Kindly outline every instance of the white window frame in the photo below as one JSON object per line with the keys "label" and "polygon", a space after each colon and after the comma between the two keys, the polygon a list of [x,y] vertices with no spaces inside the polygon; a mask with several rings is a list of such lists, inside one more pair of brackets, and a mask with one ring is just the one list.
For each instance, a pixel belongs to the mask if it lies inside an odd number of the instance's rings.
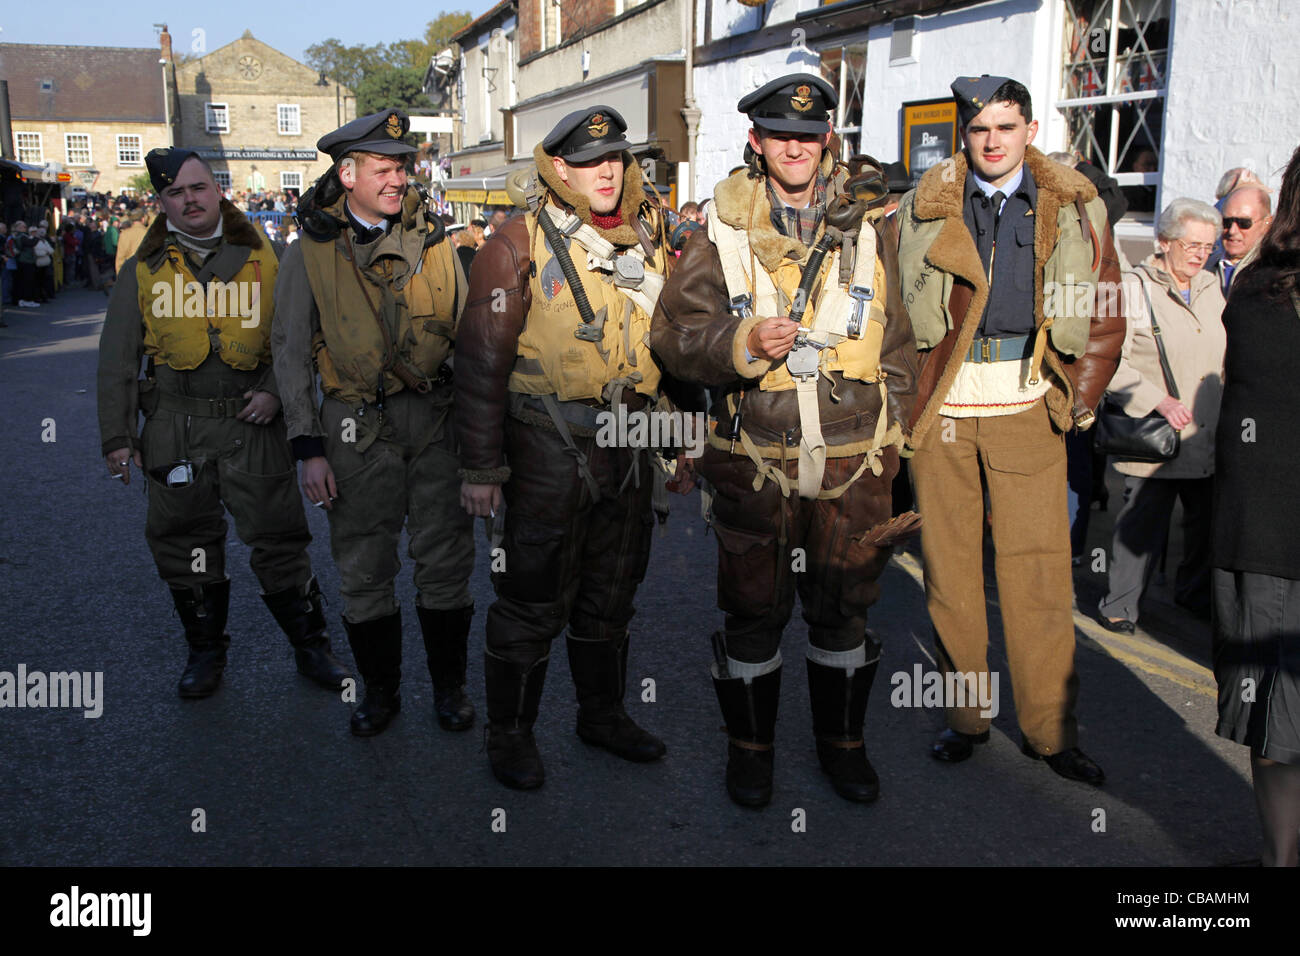
{"label": "white window frame", "polygon": [[[118,134],[116,138],[117,154],[117,165],[121,167],[139,167],[144,165],[143,157],[144,155],[142,138],[141,134]],[[124,140],[135,140],[134,151],[138,158],[133,161],[123,160]]]}
{"label": "white window frame", "polygon": [[[15,149],[17,157],[20,162],[29,163],[35,165],[44,165],[43,150],[43,141],[42,134],[34,131],[14,131],[14,137]],[[30,139],[25,146],[23,142],[24,137],[34,138],[35,157],[31,157],[32,143]]]}
{"label": "white window frame", "polygon": [[[204,125],[206,133],[230,133],[230,120],[228,102],[215,102],[209,101],[204,103]],[[214,125],[214,119],[219,115],[224,121],[224,126]]]}
{"label": "white window frame", "polygon": [[[1118,51],[1118,35],[1122,24],[1135,17],[1144,0],[1100,0],[1096,16],[1090,24],[1085,43],[1092,43],[1093,28],[1103,15],[1109,14],[1110,30],[1100,32],[1106,39],[1106,57],[1093,57],[1086,55],[1071,62],[1064,42],[1061,59],[1062,81],[1055,107],[1068,118],[1071,110],[1109,109],[1111,114],[1109,136],[1106,143],[1096,143],[1107,173],[1121,186],[1151,185],[1159,188],[1163,169],[1164,107],[1167,99],[1169,62],[1172,58],[1172,48],[1151,51],[1143,35],[1138,37],[1134,48],[1126,48],[1122,54]],[[1120,143],[1120,108],[1151,100],[1159,100],[1160,142],[1154,145],[1159,167],[1156,172],[1115,172],[1114,167],[1127,157],[1139,130],[1144,127],[1150,135],[1155,133],[1145,121],[1146,111],[1139,117],[1126,142]],[[1088,68],[1097,94],[1069,97],[1066,82],[1069,72]],[[1130,66],[1136,63],[1144,66],[1143,82],[1150,78],[1152,86],[1132,89]],[[1169,0],[1145,0],[1162,10],[1171,26],[1173,21],[1173,3]],[[1096,66],[1104,68],[1107,79],[1103,86],[1095,85],[1100,79]],[[1071,140],[1066,147],[1074,151],[1077,144]],[[1148,16],[1148,24],[1155,20]]]}
{"label": "white window frame", "polygon": [[229,191],[232,187],[232,174],[227,170],[213,170],[213,175],[214,181],[220,190],[224,192]]}
{"label": "white window frame", "polygon": [[[70,167],[93,167],[93,157],[90,133],[69,132],[64,134],[66,165]],[[84,144],[85,161],[77,161],[73,159],[73,148],[72,141],[74,137],[82,139]],[[80,146],[77,151],[81,151]]]}
{"label": "white window frame", "polygon": [[[299,104],[282,103],[277,105],[277,128],[280,136],[302,136],[301,109]],[[289,114],[293,117],[293,128],[286,130],[285,115],[286,110],[293,111]]]}
{"label": "white window frame", "polygon": [[[279,173],[280,185],[280,191],[284,191],[288,189],[297,189],[301,195],[303,189],[303,183],[304,177],[302,172],[298,171],[287,171],[283,170]],[[296,182],[286,182],[286,177],[296,177]]]}

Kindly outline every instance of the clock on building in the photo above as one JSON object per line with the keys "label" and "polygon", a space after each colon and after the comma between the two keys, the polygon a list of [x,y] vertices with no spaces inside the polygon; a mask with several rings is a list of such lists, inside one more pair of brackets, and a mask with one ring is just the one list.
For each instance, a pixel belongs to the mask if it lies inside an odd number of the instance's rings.
{"label": "clock on building", "polygon": [[262,71],[262,64],[257,58],[251,55],[243,55],[238,62],[239,72],[244,79],[253,80],[257,79]]}

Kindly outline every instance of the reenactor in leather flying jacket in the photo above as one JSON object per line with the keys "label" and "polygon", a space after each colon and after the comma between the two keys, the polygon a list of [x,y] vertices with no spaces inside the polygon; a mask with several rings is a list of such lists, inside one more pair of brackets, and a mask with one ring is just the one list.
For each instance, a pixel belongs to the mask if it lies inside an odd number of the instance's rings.
{"label": "reenactor in leather flying jacket", "polygon": [[715,635],[713,678],[730,739],[725,783],[734,802],[759,808],[771,800],[774,738],[782,665],[779,643],[798,591],[808,627],[807,674],[818,758],[840,796],[860,803],[877,799],[878,778],[865,753],[863,730],[869,692],[878,664],[881,644],[865,624],[894,541],[916,528],[916,515],[892,519],[891,485],[914,388],[916,353],[897,285],[896,231],[869,202],[884,197],[883,175],[873,164],[851,177],[827,149],[836,94],[822,79],[803,73],[781,77],[743,98],[737,108],[752,119],[746,165],[717,185],[705,230],[692,235],[657,305],[650,342],[669,373],[714,389],[716,426],[696,470],[714,487],[713,526],[719,542],[718,603],[725,613],[725,632]]}
{"label": "reenactor in leather flying jacket", "polygon": [[[408,186],[406,160],[416,149],[404,141],[410,119],[396,109],[359,118],[322,138],[317,144],[335,163],[299,204],[303,237],[287,249],[277,289],[277,320],[272,346],[294,456],[303,462],[300,482],[311,503],[328,511],[332,555],[339,570],[344,623],[366,693],[351,719],[352,733],[364,737],[382,732],[400,709],[402,621],[394,590],[400,534],[406,525],[417,591],[417,609],[440,726],[461,731],[471,726],[475,712],[464,692],[468,632],[474,610],[467,585],[474,559],[471,521],[459,506],[450,364],[457,319],[465,303],[466,280],[458,259],[418,185]],[[324,397],[318,409],[314,400],[317,374]]]}
{"label": "reenactor in leather flying jacket", "polygon": [[667,252],[658,203],[647,197],[617,110],[597,105],[565,117],[535,150],[536,172],[529,188],[530,211],[507,222],[476,253],[468,303],[458,339],[457,405],[476,412],[458,419],[464,482],[460,496],[470,515],[495,516],[505,501],[503,569],[493,576],[498,597],[487,616],[485,668],[489,713],[488,752],[494,774],[507,786],[526,790],[543,784],[544,770],[533,732],[553,638],[568,626],[567,650],[578,699],[577,732],[582,739],[632,761],[655,761],[667,750],[659,739],[637,726],[623,707],[633,595],[647,568],[652,523],[652,471],[644,449],[603,445],[597,439],[602,411],[635,414],[651,409],[660,391],[660,371],[647,345],[650,319],[666,268]]}
{"label": "reenactor in leather flying jacket", "polygon": [[[100,431],[109,474],[129,485],[131,461],[144,472],[148,496],[146,539],[184,625],[190,655],[178,689],[183,698],[207,697],[217,689],[227,660],[230,582],[225,573],[226,507],[235,518],[237,535],[251,548],[250,564],[262,587],[262,598],[293,645],[299,671],[326,687],[340,689],[349,672],[332,655],[319,592],[306,550],[311,538],[294,480],[270,349],[278,262],[266,241],[241,212],[221,197],[207,164],[191,150],[156,148],[146,156],[146,166],[165,213],[142,232],[137,252],[124,261],[111,295],[100,343],[98,385]],[[136,436],[137,412],[145,413],[144,429]],[[141,357],[148,357],[145,378],[140,380]]]}

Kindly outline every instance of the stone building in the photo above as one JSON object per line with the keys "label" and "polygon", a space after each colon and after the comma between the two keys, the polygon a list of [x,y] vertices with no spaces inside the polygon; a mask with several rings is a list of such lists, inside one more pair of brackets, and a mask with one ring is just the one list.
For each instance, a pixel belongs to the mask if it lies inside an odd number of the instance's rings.
{"label": "stone building", "polygon": [[158,49],[119,48],[0,43],[0,78],[8,81],[15,156],[21,162],[64,169],[71,174],[71,184],[93,191],[117,193],[126,187],[131,177],[144,171],[144,155],[151,149],[169,144],[165,113],[162,67]]}
{"label": "stone building", "polygon": [[[169,73],[175,99],[176,143],[195,150],[211,164],[221,186],[237,191],[305,189],[330,167],[329,157],[315,151],[318,138],[355,117],[355,97],[351,90],[258,40],[247,30],[240,38],[203,56],[174,60]],[[170,37],[164,30],[162,56],[171,61]]]}

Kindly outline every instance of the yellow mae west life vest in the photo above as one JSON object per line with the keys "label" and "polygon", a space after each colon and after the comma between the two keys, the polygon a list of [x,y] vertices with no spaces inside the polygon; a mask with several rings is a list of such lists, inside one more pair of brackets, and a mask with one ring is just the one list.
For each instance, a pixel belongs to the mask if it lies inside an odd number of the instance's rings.
{"label": "yellow mae west life vest", "polygon": [[[651,318],[666,269],[666,253],[659,247],[649,260],[638,247],[618,249],[575,216],[549,205],[544,208],[568,239],[568,249],[597,322],[586,327],[576,301],[533,211],[526,214],[533,267],[530,278],[531,305],[518,341],[516,363],[508,384],[510,391],[533,395],[555,394],[560,401],[587,400],[610,401],[612,388],[620,385],[652,398],[657,395],[660,373],[648,345]],[[624,266],[637,273],[638,267],[630,263],[638,263],[645,277],[636,285],[616,286],[614,274]],[[575,335],[581,329],[585,339]]]}
{"label": "yellow mae west life vest", "polygon": [[[396,363],[400,361],[407,379],[430,382],[448,357],[455,334],[458,308],[465,296],[457,291],[460,278],[457,258],[446,240],[420,249],[418,270],[399,288],[391,281],[383,289],[362,275],[360,280],[344,250],[348,237],[346,233],[337,238],[319,242],[306,236],[300,240],[305,267],[320,317],[320,332],[313,341],[313,353],[324,394],[352,404],[376,401],[381,370],[387,395],[407,386],[385,361],[387,342],[374,313],[376,308],[387,323]],[[389,279],[394,259],[381,255],[370,269]],[[403,245],[423,241],[421,232],[399,237]],[[395,316],[385,310],[385,293],[391,295]]]}
{"label": "yellow mae west life vest", "polygon": [[144,352],[176,370],[195,370],[214,350],[225,364],[237,370],[252,370],[271,361],[270,336],[278,261],[266,243],[260,248],[251,249],[247,261],[228,283],[213,278],[205,286],[196,280],[180,250],[170,243],[156,271],[151,271],[145,261],[137,260],[138,301],[144,324]]}
{"label": "yellow mae west life vest", "polygon": [[[825,257],[814,290],[819,290],[806,305],[801,321],[810,345],[797,346],[784,361],[776,363],[759,381],[761,391],[797,390],[801,434],[797,491],[802,498],[837,498],[868,467],[880,475],[879,450],[889,443],[887,392],[880,360],[887,315],[885,310],[886,274],[878,249],[873,216],[864,215],[858,233],[848,286],[840,282],[840,248]],[[747,232],[723,222],[714,208],[708,220],[708,235],[716,246],[732,306],[762,317],[788,313],[799,288],[804,264],[786,258],[771,272],[752,253]],[[878,383],[882,399],[875,434],[865,449],[858,442],[847,446],[827,446],[821,431],[818,380],[831,371],[864,383]],[[867,453],[857,473],[836,489],[821,489],[826,457],[862,454]],[[783,472],[765,463],[761,451],[741,428],[739,436],[743,447],[758,469],[755,491],[764,479],[775,481],[786,495],[792,490]],[[797,353],[811,360],[798,377],[790,372]],[[729,403],[728,409],[733,415],[737,409]]]}

